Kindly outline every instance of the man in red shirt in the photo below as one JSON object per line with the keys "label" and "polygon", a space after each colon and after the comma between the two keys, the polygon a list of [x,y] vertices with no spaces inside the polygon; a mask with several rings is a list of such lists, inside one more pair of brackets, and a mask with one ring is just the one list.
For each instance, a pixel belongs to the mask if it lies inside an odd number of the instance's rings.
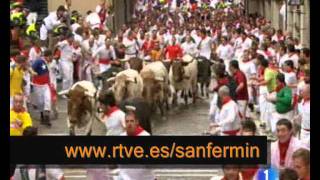
{"label": "man in red shirt", "polygon": [[233,76],[233,77],[237,83],[236,93],[236,97],[238,105],[239,105],[239,110],[243,118],[246,118],[246,114],[247,104],[249,99],[248,94],[247,80],[245,75],[241,70],[240,72],[238,61],[234,60],[233,59],[230,63],[229,68],[230,71]]}
{"label": "man in red shirt", "polygon": [[165,53],[166,57],[172,61],[179,59],[181,59],[183,50],[182,49],[179,44],[176,44],[176,39],[173,35],[172,40],[172,44],[167,46],[166,51],[165,49]]}

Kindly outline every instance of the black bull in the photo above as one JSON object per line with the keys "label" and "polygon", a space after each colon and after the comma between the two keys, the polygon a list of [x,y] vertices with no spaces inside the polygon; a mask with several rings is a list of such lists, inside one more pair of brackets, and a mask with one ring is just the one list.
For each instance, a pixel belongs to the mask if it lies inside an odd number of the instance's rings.
{"label": "black bull", "polygon": [[210,83],[211,77],[211,65],[214,63],[204,57],[201,57],[201,56],[197,58],[198,62],[198,83],[200,83],[201,96],[204,96],[204,87],[206,90],[206,96],[209,97],[209,93],[208,88]]}

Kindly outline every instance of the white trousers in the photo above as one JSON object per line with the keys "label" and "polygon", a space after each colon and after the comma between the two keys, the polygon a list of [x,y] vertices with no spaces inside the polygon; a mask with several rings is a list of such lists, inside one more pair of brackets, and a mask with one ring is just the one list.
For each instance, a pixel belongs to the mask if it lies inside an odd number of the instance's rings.
{"label": "white trousers", "polygon": [[50,89],[48,85],[35,85],[35,84],[33,85],[34,89],[34,99],[37,106],[40,112],[41,111],[51,111],[51,102],[52,104],[51,98],[51,94]]}
{"label": "white trousers", "polygon": [[28,102],[30,100],[31,86],[31,77],[29,72],[25,72],[24,75],[24,79],[26,83],[26,85],[24,87],[24,93],[27,99]]}
{"label": "white trousers", "polygon": [[73,74],[74,70],[73,63],[71,61],[65,60],[61,60],[60,62],[62,73],[63,82],[62,83],[62,89],[65,90],[70,89],[73,84]]}
{"label": "white trousers", "polygon": [[247,112],[246,114],[248,101],[246,100],[237,100],[237,105],[238,103],[239,110],[242,116],[242,119],[245,119],[247,116]]}
{"label": "white trousers", "polygon": [[40,40],[44,40],[43,41],[47,40],[48,36],[48,31],[44,24],[42,24],[42,26],[40,28]]}
{"label": "white trousers", "polygon": [[301,129],[300,140],[301,140],[303,144],[307,146],[309,149],[310,147],[310,131],[307,131],[302,128]]}
{"label": "white trousers", "polygon": [[260,114],[260,120],[265,123],[267,123],[268,119],[267,105],[268,103],[266,99],[267,94],[268,94],[267,88],[266,86],[263,86],[259,87],[259,95],[258,99]]}

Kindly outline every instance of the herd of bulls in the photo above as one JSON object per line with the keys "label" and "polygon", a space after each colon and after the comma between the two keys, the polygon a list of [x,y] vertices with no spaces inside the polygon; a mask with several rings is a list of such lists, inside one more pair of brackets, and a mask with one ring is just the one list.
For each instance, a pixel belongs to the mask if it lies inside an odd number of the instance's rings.
{"label": "herd of bulls", "polygon": [[131,105],[136,107],[136,111],[142,127],[152,134],[150,118],[152,114],[159,108],[162,117],[166,117],[166,113],[169,109],[169,100],[172,96],[171,106],[177,105],[178,93],[181,92],[181,96],[184,100],[186,105],[188,104],[188,97],[192,97],[194,104],[197,97],[198,83],[200,83],[201,96],[204,96],[204,88],[209,98],[208,89],[212,74],[211,71],[214,62],[201,57],[194,58],[186,54],[180,61],[168,61],[146,62],[137,58],[133,58],[128,61],[130,69],[123,70],[122,68],[113,66],[98,76],[102,83],[101,89],[96,88],[93,82],[85,81],[80,81],[76,83],[68,90],[60,92],[59,95],[66,95],[68,98],[68,125],[70,135],[75,135],[75,127],[80,128],[86,126],[86,134],[90,135],[92,131],[92,125],[94,120],[98,118],[97,100],[100,94],[107,91],[113,93],[117,103],[123,111],[126,105]]}

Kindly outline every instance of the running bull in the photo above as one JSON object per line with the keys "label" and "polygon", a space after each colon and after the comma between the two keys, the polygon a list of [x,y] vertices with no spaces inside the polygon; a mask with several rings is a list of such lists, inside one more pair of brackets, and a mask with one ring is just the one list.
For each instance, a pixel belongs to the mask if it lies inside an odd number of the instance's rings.
{"label": "running bull", "polygon": [[86,127],[85,133],[90,136],[92,132],[92,127],[94,119],[97,118],[97,106],[96,95],[97,91],[93,83],[89,81],[79,81],[72,86],[69,90],[65,90],[58,93],[60,95],[64,95],[68,98],[67,107],[67,121],[70,135],[75,135],[75,128],[81,128]]}

